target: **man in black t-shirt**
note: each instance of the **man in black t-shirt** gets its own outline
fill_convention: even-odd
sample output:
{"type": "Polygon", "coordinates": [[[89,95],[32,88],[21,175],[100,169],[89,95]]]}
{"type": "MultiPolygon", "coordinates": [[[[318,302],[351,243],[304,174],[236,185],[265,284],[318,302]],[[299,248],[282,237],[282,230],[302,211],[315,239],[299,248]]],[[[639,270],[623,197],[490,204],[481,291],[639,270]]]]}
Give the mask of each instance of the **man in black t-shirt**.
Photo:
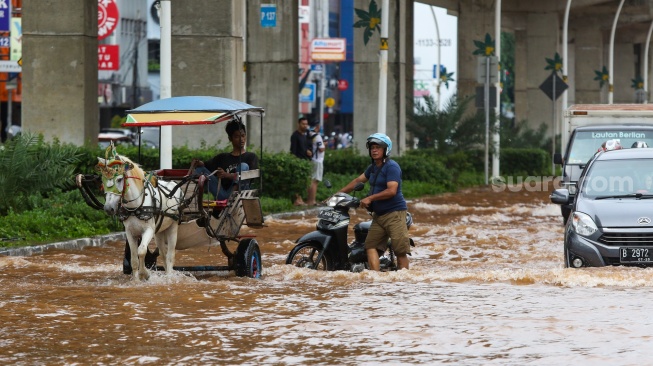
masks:
{"type": "Polygon", "coordinates": [[[258,159],[255,153],[245,151],[246,135],[246,129],[242,122],[234,120],[228,123],[225,129],[233,148],[231,152],[227,153],[220,153],[210,160],[205,162],[198,160],[195,161],[195,173],[209,175],[208,190],[215,196],[217,200],[225,200],[230,196],[235,186],[239,185],[240,190],[249,188],[249,182],[239,182],[239,173],[243,171],[258,169],[258,159]],[[218,179],[220,179],[220,189],[218,192],[218,179]]]}
{"type": "MultiPolygon", "coordinates": [[[[291,136],[290,141],[291,141],[290,152],[297,157],[301,159],[311,160],[313,154],[312,151],[312,147],[308,139],[307,134],[309,127],[308,119],[305,117],[300,117],[297,123],[297,128],[291,136]]],[[[306,205],[303,200],[300,193],[296,193],[295,198],[294,205],[301,206],[306,205]]]]}

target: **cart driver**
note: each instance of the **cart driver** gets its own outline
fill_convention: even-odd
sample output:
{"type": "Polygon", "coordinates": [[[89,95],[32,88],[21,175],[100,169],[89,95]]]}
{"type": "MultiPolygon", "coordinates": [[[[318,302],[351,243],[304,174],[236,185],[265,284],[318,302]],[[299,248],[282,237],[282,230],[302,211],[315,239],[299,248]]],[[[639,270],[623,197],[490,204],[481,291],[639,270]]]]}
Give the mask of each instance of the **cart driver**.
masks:
{"type": "MultiPolygon", "coordinates": [[[[226,124],[225,130],[232,145],[232,151],[227,153],[220,153],[210,160],[205,162],[198,159],[193,159],[196,174],[202,174],[209,175],[208,186],[209,192],[218,200],[227,200],[236,186],[239,185],[238,178],[240,172],[251,170],[258,169],[258,159],[256,154],[246,151],[246,129],[244,124],[239,120],[232,120],[226,124]],[[220,179],[219,190],[218,189],[218,179],[220,179]]],[[[248,189],[249,182],[241,182],[239,189],[248,189]]]]}

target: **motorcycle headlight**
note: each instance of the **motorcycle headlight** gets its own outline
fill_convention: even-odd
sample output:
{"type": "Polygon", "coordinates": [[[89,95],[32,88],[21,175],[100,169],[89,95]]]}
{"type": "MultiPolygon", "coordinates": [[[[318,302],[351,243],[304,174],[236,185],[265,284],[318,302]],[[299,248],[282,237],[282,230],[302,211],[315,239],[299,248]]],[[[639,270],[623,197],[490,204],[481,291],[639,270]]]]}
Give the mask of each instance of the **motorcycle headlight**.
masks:
{"type": "Polygon", "coordinates": [[[589,215],[579,212],[574,212],[572,218],[572,227],[575,232],[580,235],[585,236],[589,236],[598,230],[596,225],[589,215]]]}
{"type": "Polygon", "coordinates": [[[345,197],[337,195],[333,195],[326,200],[326,206],[330,207],[334,207],[341,201],[345,199],[345,197]]]}

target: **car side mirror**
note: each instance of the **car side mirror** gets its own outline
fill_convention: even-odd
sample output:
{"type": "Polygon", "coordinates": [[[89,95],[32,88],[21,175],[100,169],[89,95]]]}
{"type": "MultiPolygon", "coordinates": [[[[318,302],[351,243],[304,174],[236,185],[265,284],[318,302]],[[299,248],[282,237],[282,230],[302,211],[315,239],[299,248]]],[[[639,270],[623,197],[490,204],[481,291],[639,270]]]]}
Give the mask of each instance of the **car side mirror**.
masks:
{"type": "Polygon", "coordinates": [[[324,182],[323,183],[325,187],[329,189],[332,188],[332,185],[330,181],[326,179],[322,181],[324,182]]]}
{"type": "Polygon", "coordinates": [[[550,196],[550,199],[552,203],[559,204],[564,205],[562,204],[567,204],[571,203],[570,200],[569,190],[567,189],[561,188],[563,189],[557,189],[552,192],[550,196]]]}
{"type": "Polygon", "coordinates": [[[364,184],[360,182],[357,182],[354,188],[354,191],[359,191],[363,190],[364,186],[364,184]]]}
{"type": "Polygon", "coordinates": [[[553,160],[555,164],[559,164],[559,165],[563,164],[562,155],[559,153],[555,153],[553,156],[553,160]]]}

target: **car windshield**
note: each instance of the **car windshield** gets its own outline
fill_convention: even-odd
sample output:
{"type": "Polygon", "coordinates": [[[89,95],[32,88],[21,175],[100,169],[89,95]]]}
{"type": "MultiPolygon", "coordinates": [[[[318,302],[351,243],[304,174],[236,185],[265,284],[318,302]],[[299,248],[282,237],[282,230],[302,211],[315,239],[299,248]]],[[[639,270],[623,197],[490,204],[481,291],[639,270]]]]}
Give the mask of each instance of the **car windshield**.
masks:
{"type": "Polygon", "coordinates": [[[581,190],[581,194],[589,198],[597,198],[614,196],[631,195],[639,194],[644,195],[653,195],[653,159],[633,159],[631,160],[611,160],[595,161],[591,166],[582,184],[581,190]]]}
{"type": "Polygon", "coordinates": [[[623,148],[629,148],[635,143],[639,141],[643,141],[653,148],[653,131],[643,130],[623,130],[616,129],[612,130],[590,131],[576,131],[573,142],[570,147],[569,156],[567,160],[567,164],[586,164],[598,150],[603,142],[612,139],[618,139],[623,148]]]}

